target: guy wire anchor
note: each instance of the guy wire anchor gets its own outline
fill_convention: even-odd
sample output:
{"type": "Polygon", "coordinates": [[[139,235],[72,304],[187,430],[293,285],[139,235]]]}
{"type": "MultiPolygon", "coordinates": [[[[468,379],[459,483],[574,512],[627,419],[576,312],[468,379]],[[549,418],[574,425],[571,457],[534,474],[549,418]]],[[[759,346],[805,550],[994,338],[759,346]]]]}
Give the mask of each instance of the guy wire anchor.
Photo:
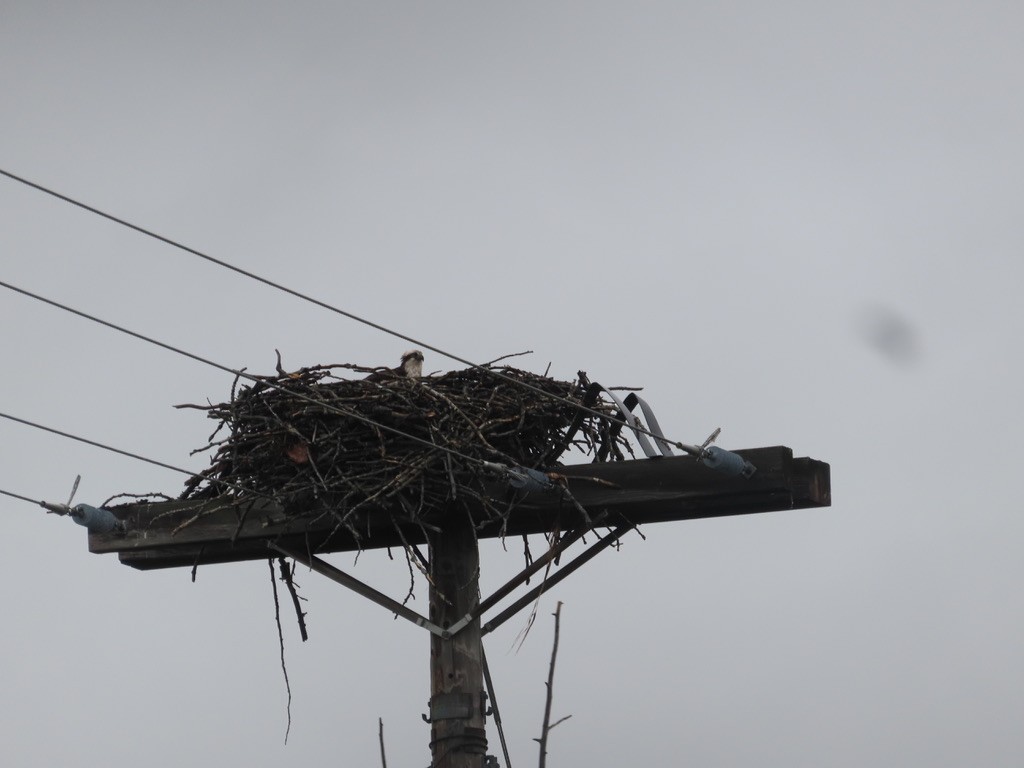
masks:
{"type": "Polygon", "coordinates": [[[83,504],[78,504],[72,507],[71,503],[80,483],[81,475],[77,475],[67,503],[64,504],[40,501],[40,506],[44,507],[48,512],[68,516],[78,524],[86,528],[92,533],[104,533],[118,529],[123,530],[124,524],[115,517],[113,513],[104,508],[98,508],[83,504]]]}

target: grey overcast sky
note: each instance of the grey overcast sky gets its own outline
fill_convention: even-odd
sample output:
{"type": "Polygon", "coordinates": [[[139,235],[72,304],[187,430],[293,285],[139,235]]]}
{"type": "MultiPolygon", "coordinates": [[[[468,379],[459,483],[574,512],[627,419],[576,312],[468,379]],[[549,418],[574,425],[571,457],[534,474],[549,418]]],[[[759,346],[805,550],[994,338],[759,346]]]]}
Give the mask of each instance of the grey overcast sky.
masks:
{"type": "MultiPolygon", "coordinates": [[[[838,766],[1020,766],[1024,760],[1023,516],[1015,484],[1021,470],[1024,199],[1024,9],[1016,2],[360,3],[0,2],[0,167],[472,360],[533,349],[520,365],[568,379],[580,368],[605,384],[641,386],[673,438],[697,443],[719,425],[724,448],[782,445],[833,464],[833,508],[653,526],[595,561],[543,600],[537,625],[519,653],[509,650],[523,622],[509,622],[487,644],[515,765],[535,762],[555,600],[564,601],[554,715],[574,715],[551,735],[550,765],[838,766]]],[[[266,563],[202,568],[194,585],[187,570],[141,573],[87,552],[85,530],[21,501],[1,497],[0,761],[6,766],[377,765],[376,718],[384,718],[390,766],[427,765],[428,635],[313,574],[302,575],[311,639],[300,644],[293,622],[284,623],[294,725],[284,747],[285,699],[266,563]]],[[[1,278],[234,367],[272,371],[276,347],[289,367],[330,362],[393,363],[408,345],[259,285],[3,178],[0,182],[1,278]]],[[[231,377],[3,290],[3,411],[196,470],[211,423],[172,404],[228,397],[231,377]]],[[[179,491],[183,477],[3,420],[0,488],[60,502],[81,472],[78,501],[97,504],[116,492],[179,491]]],[[[402,595],[407,568],[379,552],[333,560],[391,594],[402,595]]],[[[521,565],[519,546],[484,549],[484,590],[521,565]]],[[[456,365],[428,354],[427,371],[456,365]]]]}

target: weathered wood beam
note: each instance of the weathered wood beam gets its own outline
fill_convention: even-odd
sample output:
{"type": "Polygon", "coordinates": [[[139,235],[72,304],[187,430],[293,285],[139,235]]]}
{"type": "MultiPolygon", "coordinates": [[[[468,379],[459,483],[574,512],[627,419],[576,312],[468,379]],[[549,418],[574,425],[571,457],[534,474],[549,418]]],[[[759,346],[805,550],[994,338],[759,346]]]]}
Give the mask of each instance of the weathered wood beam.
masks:
{"type": "MultiPolygon", "coordinates": [[[[125,505],[113,511],[127,525],[124,533],[89,534],[89,549],[96,553],[118,553],[122,562],[140,569],[160,568],[264,558],[268,556],[267,540],[276,540],[289,547],[315,553],[401,546],[403,542],[425,544],[426,530],[398,513],[377,507],[357,511],[351,519],[352,527],[340,527],[330,510],[321,510],[318,518],[314,509],[288,510],[262,500],[239,507],[218,499],[199,505],[194,501],[125,505]],[[297,512],[307,515],[299,520],[292,517],[297,512]]],[[[638,524],[825,506],[830,504],[829,464],[806,458],[794,458],[789,447],[774,447],[736,451],[758,469],[750,479],[718,473],[689,456],[685,456],[566,466],[558,469],[575,499],[594,517],[604,512],[603,525],[617,525],[626,520],[638,524]]],[[[481,509],[479,538],[573,529],[585,523],[580,512],[557,491],[533,492],[515,501],[503,532],[499,523],[486,521],[481,509]]],[[[496,480],[490,489],[497,504],[508,504],[513,498],[511,489],[496,480]]],[[[443,529],[446,521],[440,516],[426,521],[443,529]]]]}

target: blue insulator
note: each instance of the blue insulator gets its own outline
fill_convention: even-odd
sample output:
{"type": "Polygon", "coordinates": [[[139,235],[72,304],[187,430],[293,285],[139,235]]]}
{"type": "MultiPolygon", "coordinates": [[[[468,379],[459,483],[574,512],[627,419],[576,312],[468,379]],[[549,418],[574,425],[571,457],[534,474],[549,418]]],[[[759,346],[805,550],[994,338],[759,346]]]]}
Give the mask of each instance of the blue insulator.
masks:
{"type": "Polygon", "coordinates": [[[754,466],[738,454],[715,446],[712,446],[706,449],[706,454],[702,459],[703,463],[710,468],[729,474],[750,477],[757,470],[754,466]]]}
{"type": "Polygon", "coordinates": [[[92,533],[108,533],[118,527],[119,521],[113,513],[104,508],[97,508],[83,504],[78,504],[72,508],[70,515],[76,523],[85,527],[92,533]]]}
{"type": "Polygon", "coordinates": [[[507,470],[507,474],[510,485],[518,490],[533,491],[545,490],[552,487],[552,483],[549,477],[543,472],[529,468],[517,466],[507,470]]]}

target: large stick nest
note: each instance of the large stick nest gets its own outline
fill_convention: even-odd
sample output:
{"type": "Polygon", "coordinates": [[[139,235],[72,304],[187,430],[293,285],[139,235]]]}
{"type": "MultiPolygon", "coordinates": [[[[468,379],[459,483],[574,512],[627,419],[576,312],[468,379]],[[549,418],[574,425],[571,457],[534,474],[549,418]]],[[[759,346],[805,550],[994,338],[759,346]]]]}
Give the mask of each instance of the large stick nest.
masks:
{"type": "Polygon", "coordinates": [[[422,518],[429,509],[462,501],[493,510],[484,490],[485,481],[492,478],[481,461],[537,468],[553,468],[568,450],[575,449],[597,460],[620,457],[629,446],[613,427],[614,405],[600,400],[589,406],[608,417],[579,410],[588,381],[581,371],[577,380],[568,383],[507,366],[474,368],[418,378],[391,377],[378,381],[345,378],[341,375],[364,374],[374,369],[353,365],[322,365],[285,373],[278,362],[278,373],[239,387],[237,379],[229,402],[198,407],[219,424],[206,446],[194,452],[212,452],[210,468],[187,481],[183,499],[262,496],[277,499],[290,513],[300,515],[329,507],[339,519],[366,503],[403,510],[411,519],[422,518]]]}

